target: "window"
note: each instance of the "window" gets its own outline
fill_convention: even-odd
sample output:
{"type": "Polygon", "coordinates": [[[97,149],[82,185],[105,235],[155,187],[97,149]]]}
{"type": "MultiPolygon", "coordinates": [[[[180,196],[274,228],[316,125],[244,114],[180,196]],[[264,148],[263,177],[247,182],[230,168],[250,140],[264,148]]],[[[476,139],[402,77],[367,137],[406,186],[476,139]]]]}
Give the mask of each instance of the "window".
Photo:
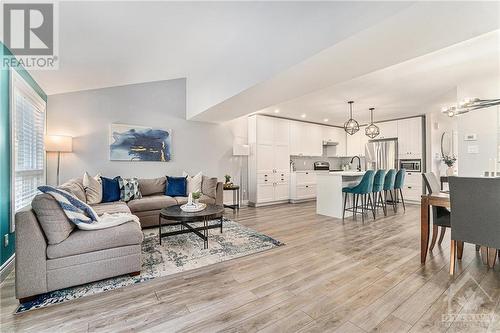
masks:
{"type": "Polygon", "coordinates": [[[45,183],[45,156],[44,149],[45,119],[46,103],[24,80],[15,70],[11,70],[11,128],[12,142],[11,146],[12,166],[12,206],[14,213],[30,204],[32,199],[37,193],[37,187],[45,183]]]}

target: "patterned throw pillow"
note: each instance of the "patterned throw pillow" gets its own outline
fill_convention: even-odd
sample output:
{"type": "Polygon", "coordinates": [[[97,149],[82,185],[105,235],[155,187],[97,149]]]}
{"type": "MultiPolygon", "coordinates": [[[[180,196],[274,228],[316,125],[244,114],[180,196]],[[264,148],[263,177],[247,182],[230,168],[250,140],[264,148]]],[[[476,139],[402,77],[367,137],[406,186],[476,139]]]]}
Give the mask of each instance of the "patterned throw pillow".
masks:
{"type": "Polygon", "coordinates": [[[120,200],[127,202],[134,199],[138,199],[142,198],[142,195],[139,189],[139,186],[138,179],[136,178],[125,179],[120,177],[118,181],[119,182],[120,192],[120,200]]]}

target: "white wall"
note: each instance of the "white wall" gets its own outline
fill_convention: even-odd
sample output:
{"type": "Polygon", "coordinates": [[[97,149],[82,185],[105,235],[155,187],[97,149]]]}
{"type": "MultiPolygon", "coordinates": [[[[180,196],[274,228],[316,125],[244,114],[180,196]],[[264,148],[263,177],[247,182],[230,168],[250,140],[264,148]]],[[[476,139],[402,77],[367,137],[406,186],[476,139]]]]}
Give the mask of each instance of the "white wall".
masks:
{"type": "MultiPolygon", "coordinates": [[[[460,176],[479,176],[489,169],[489,159],[498,158],[499,132],[499,107],[489,107],[491,108],[476,110],[457,117],[458,129],[458,146],[459,166],[458,170],[460,176]],[[477,134],[477,141],[464,141],[465,134],[477,134]],[[478,153],[469,153],[469,147],[478,146],[478,153]]],[[[459,85],[457,89],[457,99],[460,100],[467,97],[477,97],[483,99],[495,99],[500,97],[500,77],[497,72],[493,77],[470,82],[465,82],[459,85]]]]}
{"type": "MultiPolygon", "coordinates": [[[[234,137],[231,124],[213,124],[185,120],[186,106],[186,79],[171,80],[76,92],[48,96],[47,133],[73,136],[74,152],[63,155],[61,170],[61,181],[80,176],[86,171],[92,174],[100,173],[104,176],[111,177],[117,176],[150,178],[168,175],[181,175],[183,170],[192,173],[200,171],[207,175],[216,176],[222,181],[225,173],[235,175],[238,170],[238,160],[231,155],[234,137]],[[126,162],[109,160],[109,128],[111,123],[119,123],[172,129],[172,158],[170,162],[126,162]]],[[[49,184],[55,184],[55,156],[51,153],[48,157],[48,169],[47,178],[49,184]]]]}

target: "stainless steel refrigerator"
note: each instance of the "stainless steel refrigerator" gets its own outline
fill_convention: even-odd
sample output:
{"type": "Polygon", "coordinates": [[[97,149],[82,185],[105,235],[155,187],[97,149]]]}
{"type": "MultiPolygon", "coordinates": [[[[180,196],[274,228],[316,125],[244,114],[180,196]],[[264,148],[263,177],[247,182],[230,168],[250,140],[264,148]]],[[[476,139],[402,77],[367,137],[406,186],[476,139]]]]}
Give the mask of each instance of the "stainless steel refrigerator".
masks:
{"type": "Polygon", "coordinates": [[[381,139],[379,140],[372,140],[366,144],[365,149],[365,161],[367,170],[390,169],[398,169],[398,139],[381,139]]]}

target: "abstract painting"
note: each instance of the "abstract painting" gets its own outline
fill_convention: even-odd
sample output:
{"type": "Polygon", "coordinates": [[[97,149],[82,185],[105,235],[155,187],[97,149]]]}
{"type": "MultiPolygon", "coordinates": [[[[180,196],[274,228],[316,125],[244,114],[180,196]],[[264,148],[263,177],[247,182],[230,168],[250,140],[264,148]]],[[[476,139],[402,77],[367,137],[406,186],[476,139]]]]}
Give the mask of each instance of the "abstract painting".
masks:
{"type": "Polygon", "coordinates": [[[171,130],[163,129],[156,129],[149,127],[138,126],[118,124],[111,124],[110,129],[110,160],[125,161],[156,161],[165,162],[170,160],[171,156],[171,130]]]}

